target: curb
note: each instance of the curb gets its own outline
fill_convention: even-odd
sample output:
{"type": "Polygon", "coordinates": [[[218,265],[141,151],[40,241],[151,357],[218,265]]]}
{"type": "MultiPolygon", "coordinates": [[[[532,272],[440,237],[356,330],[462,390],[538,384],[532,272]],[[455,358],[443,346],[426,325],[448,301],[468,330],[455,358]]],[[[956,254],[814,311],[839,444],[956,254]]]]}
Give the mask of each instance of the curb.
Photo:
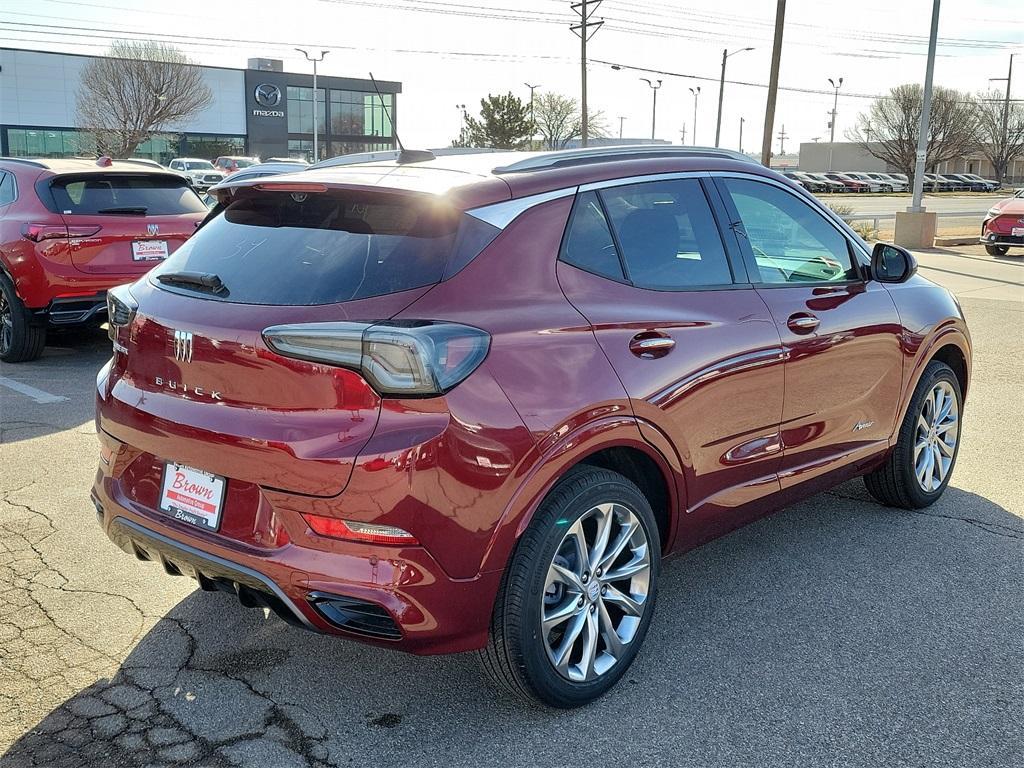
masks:
{"type": "Polygon", "coordinates": [[[934,246],[954,246],[978,244],[978,240],[977,236],[973,236],[969,237],[937,237],[934,242],[934,246]]]}

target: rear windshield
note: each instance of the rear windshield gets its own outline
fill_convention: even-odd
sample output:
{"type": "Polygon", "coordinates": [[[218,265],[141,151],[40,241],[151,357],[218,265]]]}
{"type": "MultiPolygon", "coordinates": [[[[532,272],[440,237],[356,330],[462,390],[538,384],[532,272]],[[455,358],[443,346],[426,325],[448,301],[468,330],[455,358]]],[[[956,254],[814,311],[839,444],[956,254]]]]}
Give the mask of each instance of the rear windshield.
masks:
{"type": "Polygon", "coordinates": [[[110,174],[90,174],[86,176],[58,178],[51,183],[51,190],[57,211],[66,214],[121,215],[127,214],[148,215],[169,215],[202,212],[207,209],[185,180],[171,175],[141,174],[124,175],[110,174]]]}
{"type": "Polygon", "coordinates": [[[210,299],[248,304],[311,305],[343,302],[433,285],[462,268],[494,238],[499,230],[466,214],[438,203],[435,198],[389,193],[334,191],[324,193],[284,192],[247,193],[229,204],[152,273],[155,284],[164,289],[198,294],[210,299]],[[167,281],[171,274],[181,272],[214,274],[223,286],[217,293],[167,281]]]}

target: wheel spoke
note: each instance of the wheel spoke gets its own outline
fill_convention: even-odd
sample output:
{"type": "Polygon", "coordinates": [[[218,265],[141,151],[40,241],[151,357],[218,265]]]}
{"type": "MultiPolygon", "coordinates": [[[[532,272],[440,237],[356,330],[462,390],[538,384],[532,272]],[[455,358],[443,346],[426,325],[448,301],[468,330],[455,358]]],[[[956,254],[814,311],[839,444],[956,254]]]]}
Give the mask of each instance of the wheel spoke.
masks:
{"type": "Polygon", "coordinates": [[[606,571],[619,557],[632,537],[635,531],[636,524],[631,520],[622,524],[618,535],[598,565],[601,569],[606,571]]]}
{"type": "Polygon", "coordinates": [[[613,570],[606,573],[604,577],[604,582],[615,582],[630,579],[639,574],[643,573],[649,569],[649,562],[647,557],[645,548],[641,556],[636,557],[629,562],[613,570]]]}
{"type": "Polygon", "coordinates": [[[922,414],[918,416],[917,424],[918,434],[920,436],[927,436],[930,431],[930,425],[925,418],[926,417],[922,414]]]}
{"type": "Polygon", "coordinates": [[[937,445],[933,445],[932,450],[933,454],[934,476],[934,487],[938,487],[944,478],[946,473],[942,455],[941,454],[937,445]]]}
{"type": "Polygon", "coordinates": [[[923,440],[916,443],[914,448],[913,459],[916,467],[918,463],[920,456],[922,450],[926,448],[928,444],[927,440],[923,440]]]}
{"type": "Polygon", "coordinates": [[[554,662],[557,669],[568,677],[568,664],[572,654],[572,650],[583,629],[587,619],[588,612],[581,612],[567,629],[563,637],[559,646],[554,654],[554,662]]]}
{"type": "Polygon", "coordinates": [[[936,429],[936,434],[940,436],[944,435],[950,431],[957,428],[958,424],[957,420],[953,419],[953,420],[945,422],[939,425],[936,429]]]}
{"type": "Polygon", "coordinates": [[[595,612],[589,610],[584,613],[585,619],[582,636],[583,645],[580,666],[584,680],[590,680],[597,676],[594,667],[597,654],[597,647],[599,636],[598,620],[595,612]]]}
{"type": "Polygon", "coordinates": [[[603,600],[600,602],[599,615],[601,632],[607,652],[617,660],[621,658],[625,650],[626,644],[622,640],[617,633],[610,615],[603,600]]]}
{"type": "Polygon", "coordinates": [[[606,592],[603,598],[606,603],[610,603],[617,606],[627,615],[639,617],[643,611],[643,604],[629,595],[609,584],[606,592]]]}
{"type": "Polygon", "coordinates": [[[588,558],[589,568],[591,572],[595,571],[603,558],[609,540],[614,514],[614,508],[612,504],[602,504],[597,507],[597,528],[593,542],[589,549],[588,558]]]}
{"type": "Polygon", "coordinates": [[[574,590],[579,594],[584,591],[584,586],[579,576],[570,569],[553,562],[549,569],[548,578],[549,583],[561,583],[569,587],[574,590]]]}
{"type": "Polygon", "coordinates": [[[577,595],[569,595],[562,605],[561,605],[551,612],[545,612],[543,619],[543,628],[545,635],[557,626],[564,622],[578,613],[581,609],[578,603],[579,599],[577,595]]]}
{"type": "Polygon", "coordinates": [[[951,459],[954,452],[955,442],[952,446],[948,444],[943,440],[939,439],[936,443],[936,445],[940,453],[951,459]]]}

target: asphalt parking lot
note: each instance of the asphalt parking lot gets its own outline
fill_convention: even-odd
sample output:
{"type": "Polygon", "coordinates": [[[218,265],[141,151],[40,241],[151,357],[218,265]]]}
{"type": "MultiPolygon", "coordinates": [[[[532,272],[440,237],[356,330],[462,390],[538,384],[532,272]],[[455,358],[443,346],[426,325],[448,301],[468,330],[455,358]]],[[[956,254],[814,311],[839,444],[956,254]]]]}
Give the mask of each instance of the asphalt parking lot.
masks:
{"type": "Polygon", "coordinates": [[[1020,436],[1024,428],[1024,255],[992,259],[979,247],[920,253],[922,272],[958,293],[974,335],[974,376],[965,411],[961,453],[951,486],[939,504],[916,513],[889,510],[872,502],[857,480],[665,564],[655,622],[639,660],[611,696],[579,712],[550,712],[510,702],[485,684],[473,655],[421,658],[379,650],[298,630],[222,595],[203,593],[192,582],[126,556],[99,532],[87,494],[98,462],[93,423],[94,374],[110,354],[103,331],[58,337],[40,361],[0,370],[0,766],[262,766],[550,765],[827,766],[1017,766],[1024,764],[1024,491],[1020,436]]]}

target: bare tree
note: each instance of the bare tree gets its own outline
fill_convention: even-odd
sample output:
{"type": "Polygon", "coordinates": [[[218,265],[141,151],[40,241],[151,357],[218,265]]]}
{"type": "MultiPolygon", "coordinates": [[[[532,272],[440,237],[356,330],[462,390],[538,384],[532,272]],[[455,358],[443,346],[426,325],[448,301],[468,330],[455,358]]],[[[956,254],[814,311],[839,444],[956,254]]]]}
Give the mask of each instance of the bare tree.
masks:
{"type": "MultiPolygon", "coordinates": [[[[534,109],[536,129],[540,136],[543,149],[553,150],[565,148],[571,140],[582,137],[582,115],[576,99],[552,92],[544,92],[535,99],[534,109]]],[[[592,138],[607,136],[607,127],[604,120],[603,112],[591,110],[588,115],[588,136],[592,138]]]]}
{"type": "Polygon", "coordinates": [[[95,136],[98,152],[116,157],[129,157],[138,145],[157,132],[198,113],[211,103],[213,94],[203,81],[201,70],[175,47],[157,42],[115,41],[106,57],[92,59],[83,68],[77,103],[78,127],[95,136]]]}
{"type": "Polygon", "coordinates": [[[1024,154],[1024,103],[1011,101],[1008,105],[1003,94],[996,90],[987,91],[977,95],[978,113],[978,149],[992,164],[997,180],[1002,182],[1007,174],[1010,162],[1024,154]]]}
{"type": "MultiPolygon", "coordinates": [[[[866,112],[860,114],[854,128],[847,132],[847,138],[859,144],[863,150],[912,178],[915,167],[918,134],[923,100],[923,90],[919,84],[904,84],[891,89],[888,95],[875,100],[866,112]]],[[[974,150],[977,144],[978,124],[977,104],[970,95],[953,89],[935,87],[932,94],[926,162],[926,168],[931,171],[940,163],[958,158],[974,150]]]]}

